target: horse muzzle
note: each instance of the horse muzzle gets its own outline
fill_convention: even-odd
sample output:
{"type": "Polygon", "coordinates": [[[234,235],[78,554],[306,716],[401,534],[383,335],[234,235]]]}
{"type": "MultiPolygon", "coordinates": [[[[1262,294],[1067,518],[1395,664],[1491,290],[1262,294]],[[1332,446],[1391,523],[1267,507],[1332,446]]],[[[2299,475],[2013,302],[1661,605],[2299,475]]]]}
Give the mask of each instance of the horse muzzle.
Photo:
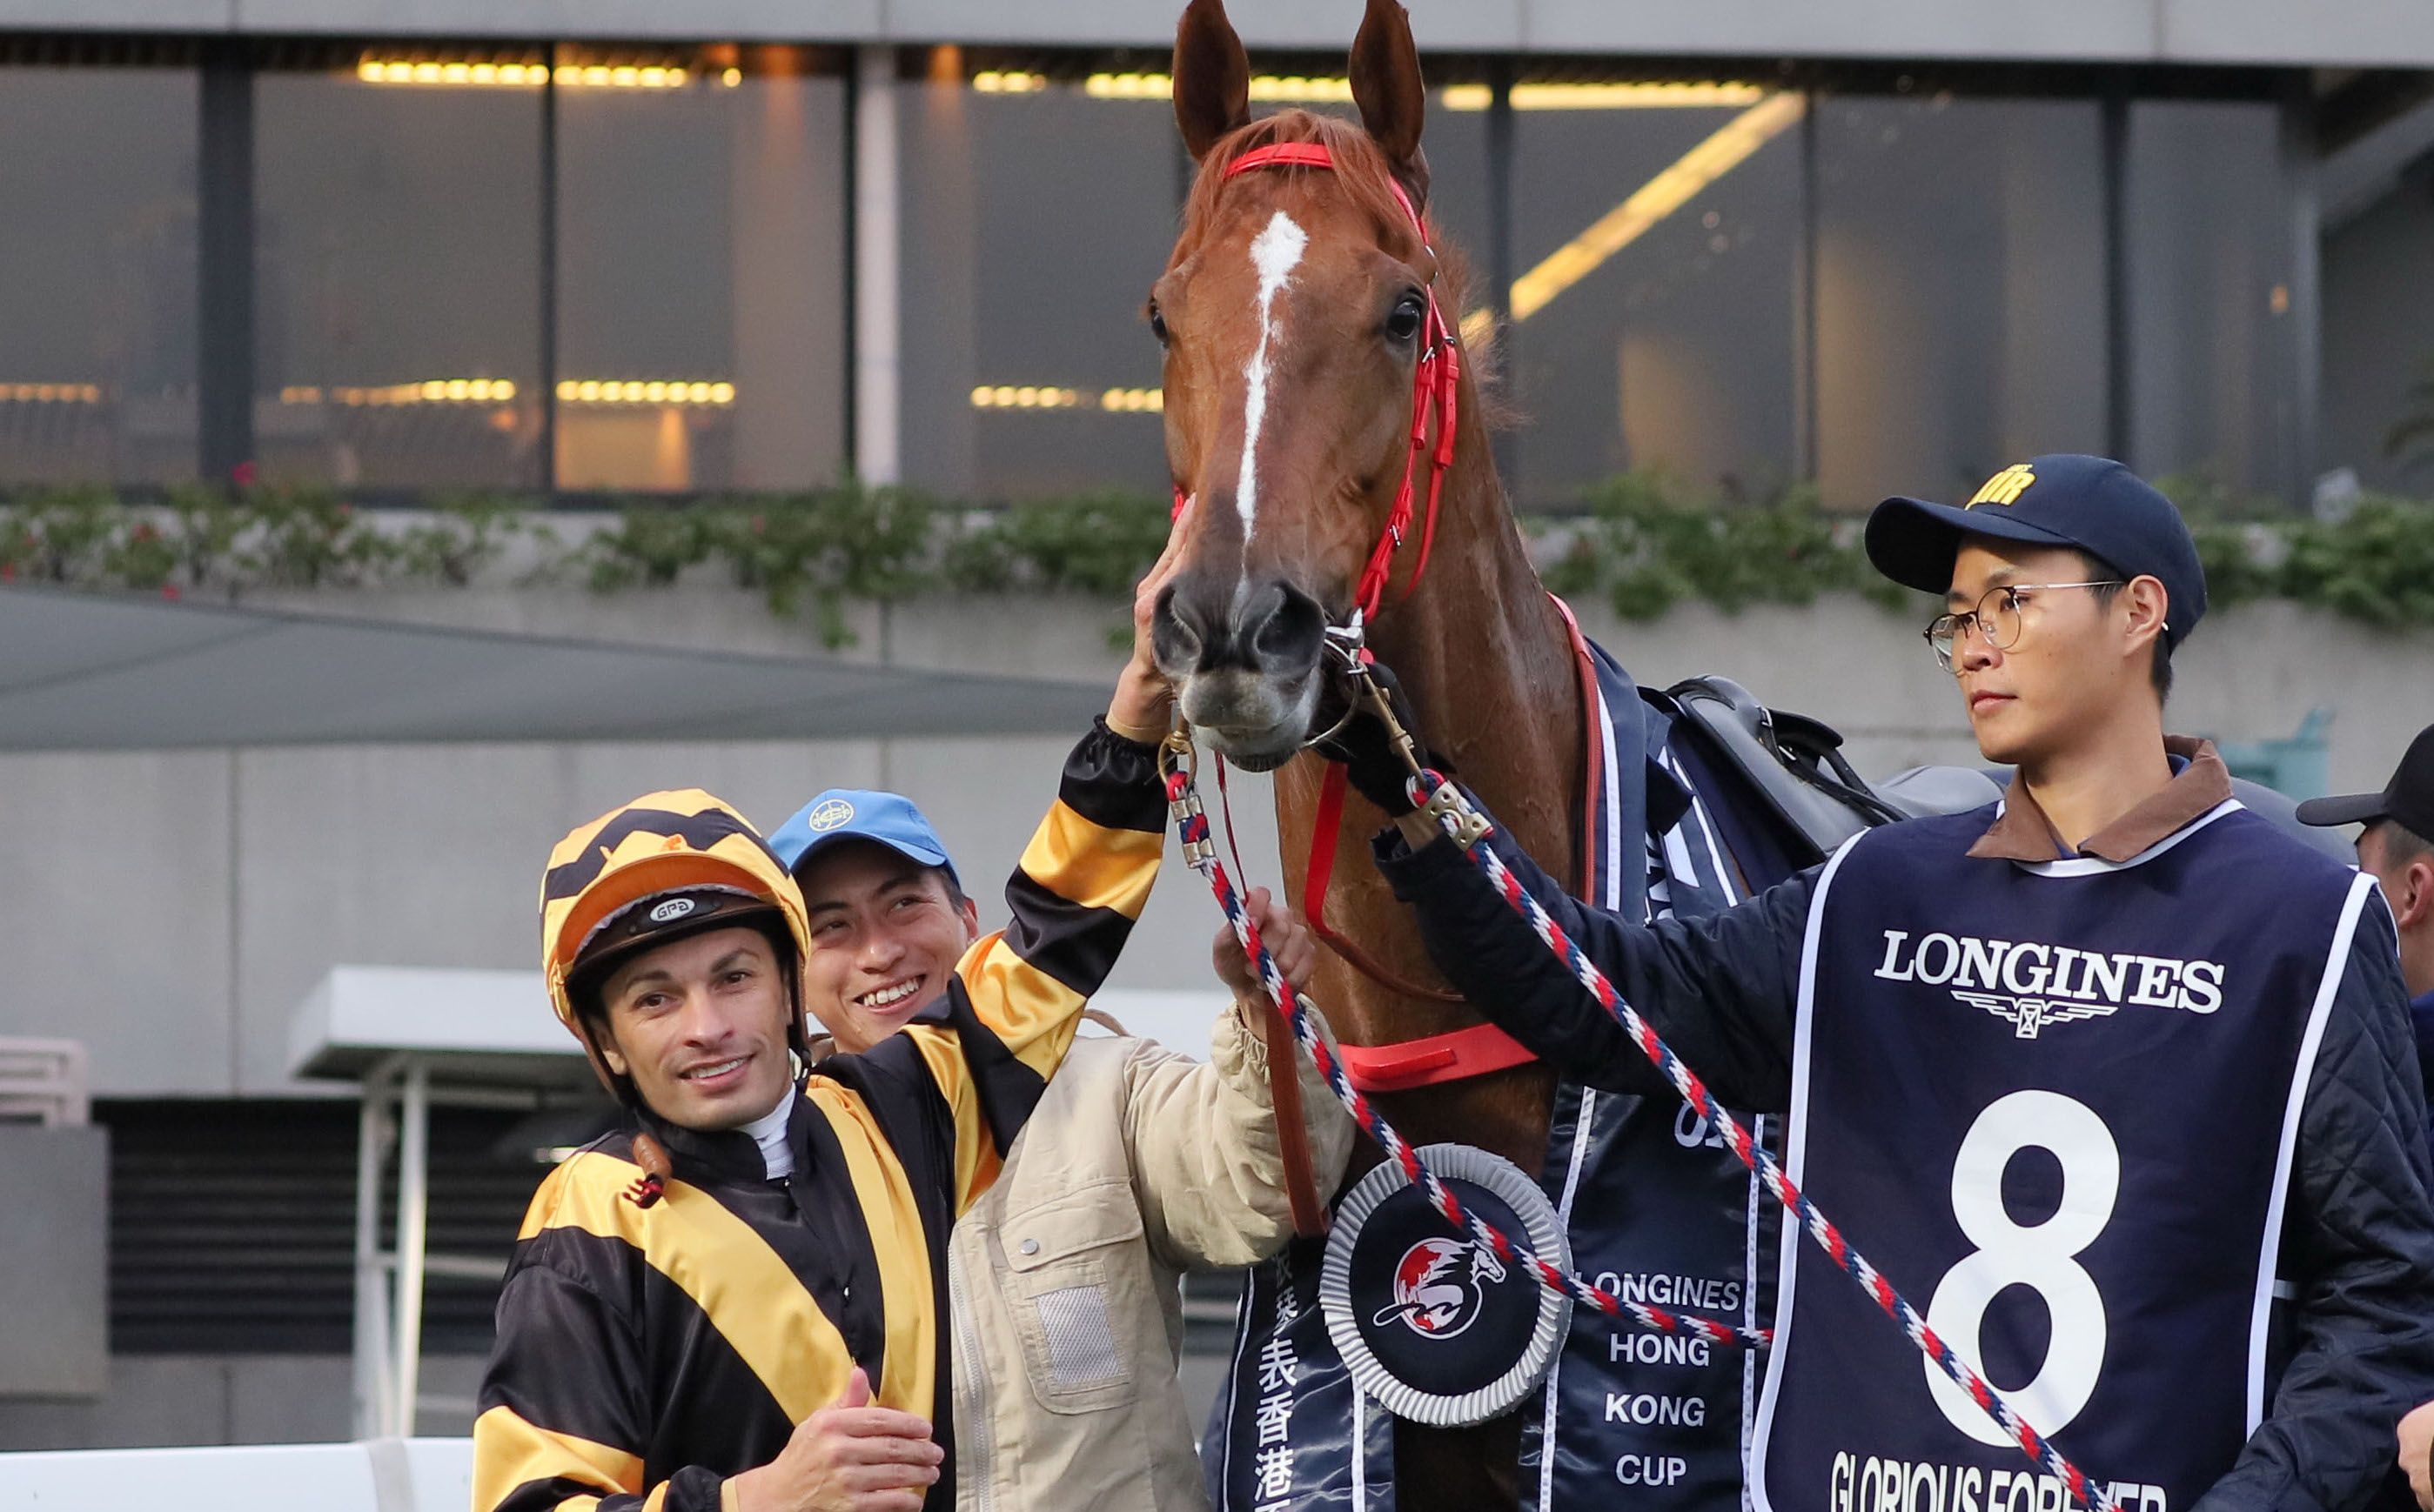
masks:
{"type": "Polygon", "coordinates": [[[1321,688],[1321,657],[1328,617],[1315,599],[1281,580],[1219,584],[1189,575],[1168,588],[1158,604],[1153,620],[1154,647],[1161,668],[1176,687],[1182,715],[1218,753],[1249,771],[1268,771],[1290,759],[1309,739],[1321,688]]]}

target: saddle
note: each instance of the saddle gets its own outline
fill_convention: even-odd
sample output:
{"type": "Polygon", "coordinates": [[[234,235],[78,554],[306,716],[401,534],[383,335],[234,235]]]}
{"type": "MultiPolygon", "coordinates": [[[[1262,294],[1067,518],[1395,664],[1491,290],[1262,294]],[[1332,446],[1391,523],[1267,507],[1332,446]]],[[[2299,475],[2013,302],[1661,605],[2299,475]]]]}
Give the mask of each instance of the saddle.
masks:
{"type": "Polygon", "coordinates": [[[1918,766],[1873,786],[1859,775],[1843,754],[1841,734],[1814,718],[1767,708],[1746,688],[1722,676],[1704,676],[1678,683],[1666,690],[1665,704],[1721,773],[1755,796],[1760,812],[1774,823],[1775,838],[1797,865],[1815,864],[1865,828],[1927,815],[1966,812],[1999,800],[2003,789],[1984,771],[1952,766],[1918,766]]]}

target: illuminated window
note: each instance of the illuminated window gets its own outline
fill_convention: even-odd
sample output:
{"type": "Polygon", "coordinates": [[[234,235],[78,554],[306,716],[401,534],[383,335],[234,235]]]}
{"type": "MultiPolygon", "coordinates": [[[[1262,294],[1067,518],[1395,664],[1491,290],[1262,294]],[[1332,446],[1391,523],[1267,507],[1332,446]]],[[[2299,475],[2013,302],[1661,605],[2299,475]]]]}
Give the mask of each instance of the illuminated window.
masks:
{"type": "Polygon", "coordinates": [[[844,82],[811,72],[804,49],[727,49],[690,70],[695,87],[569,92],[559,95],[559,284],[557,479],[560,487],[626,489],[797,488],[833,481],[844,459],[844,82]]]}
{"type": "Polygon", "coordinates": [[[0,67],[0,203],[9,206],[7,230],[0,234],[0,482],[171,481],[193,477],[197,456],[194,160],[197,152],[197,80],[192,71],[163,69],[0,67]]]}
{"type": "Polygon", "coordinates": [[[264,477],[393,487],[528,487],[539,484],[540,89],[449,85],[445,64],[422,60],[439,72],[425,88],[367,82],[354,64],[311,72],[264,73],[256,78],[257,450],[264,477]],[[283,394],[319,389],[319,403],[284,402],[283,394]]]}
{"type": "Polygon", "coordinates": [[[1516,110],[1514,322],[1505,332],[1513,396],[1526,420],[1516,439],[1521,496],[1534,501],[1562,501],[1623,468],[1658,467],[1706,486],[1724,477],[1760,492],[1796,475],[1794,284],[1800,248],[1798,123],[1805,101],[1795,93],[1640,108],[1516,110]]]}
{"type": "Polygon", "coordinates": [[[1992,472],[2025,456],[2053,451],[2103,451],[2106,388],[2100,120],[2095,102],[1968,99],[1924,93],[1911,98],[1827,98],[1819,110],[1818,375],[1820,486],[1830,506],[1859,510],[1893,493],[1963,499],[1992,472]]]}
{"type": "Polygon", "coordinates": [[[951,497],[1003,499],[1114,487],[1159,493],[1167,474],[1158,414],[1120,396],[1155,394],[1161,381],[1160,351],[1140,313],[1173,241],[1183,169],[1170,106],[1147,91],[1116,105],[1071,81],[989,90],[942,68],[901,88],[902,454],[905,480],[951,497]]]}

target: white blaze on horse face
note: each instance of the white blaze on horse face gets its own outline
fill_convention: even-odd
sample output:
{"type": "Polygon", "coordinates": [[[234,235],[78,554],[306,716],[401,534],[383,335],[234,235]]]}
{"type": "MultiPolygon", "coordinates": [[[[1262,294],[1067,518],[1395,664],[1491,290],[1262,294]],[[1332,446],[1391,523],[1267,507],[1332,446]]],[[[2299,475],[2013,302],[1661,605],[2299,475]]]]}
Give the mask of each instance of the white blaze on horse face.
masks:
{"type": "Polygon", "coordinates": [[[1274,303],[1304,254],[1308,239],[1304,229],[1280,210],[1250,245],[1250,255],[1258,276],[1259,343],[1243,373],[1246,386],[1243,433],[1236,498],[1246,543],[1253,533],[1257,503],[1257,449],[1266,409],[1270,345],[1276,328],[1274,303]]]}

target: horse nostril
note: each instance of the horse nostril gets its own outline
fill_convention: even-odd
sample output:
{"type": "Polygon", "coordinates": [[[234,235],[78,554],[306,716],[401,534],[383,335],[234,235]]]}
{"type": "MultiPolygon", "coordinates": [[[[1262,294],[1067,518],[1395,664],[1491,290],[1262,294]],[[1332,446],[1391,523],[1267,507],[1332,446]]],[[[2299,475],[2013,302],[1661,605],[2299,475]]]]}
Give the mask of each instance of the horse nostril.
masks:
{"type": "Polygon", "coordinates": [[[1178,585],[1171,584],[1162,589],[1154,606],[1152,616],[1152,649],[1160,664],[1170,668],[1193,666],[1198,661],[1204,636],[1186,612],[1190,605],[1178,593],[1178,585]]]}
{"type": "Polygon", "coordinates": [[[1279,601],[1263,620],[1249,629],[1248,638],[1255,664],[1265,670],[1279,671],[1303,671],[1315,665],[1319,656],[1327,622],[1325,611],[1315,600],[1290,584],[1280,584],[1279,601]]]}

